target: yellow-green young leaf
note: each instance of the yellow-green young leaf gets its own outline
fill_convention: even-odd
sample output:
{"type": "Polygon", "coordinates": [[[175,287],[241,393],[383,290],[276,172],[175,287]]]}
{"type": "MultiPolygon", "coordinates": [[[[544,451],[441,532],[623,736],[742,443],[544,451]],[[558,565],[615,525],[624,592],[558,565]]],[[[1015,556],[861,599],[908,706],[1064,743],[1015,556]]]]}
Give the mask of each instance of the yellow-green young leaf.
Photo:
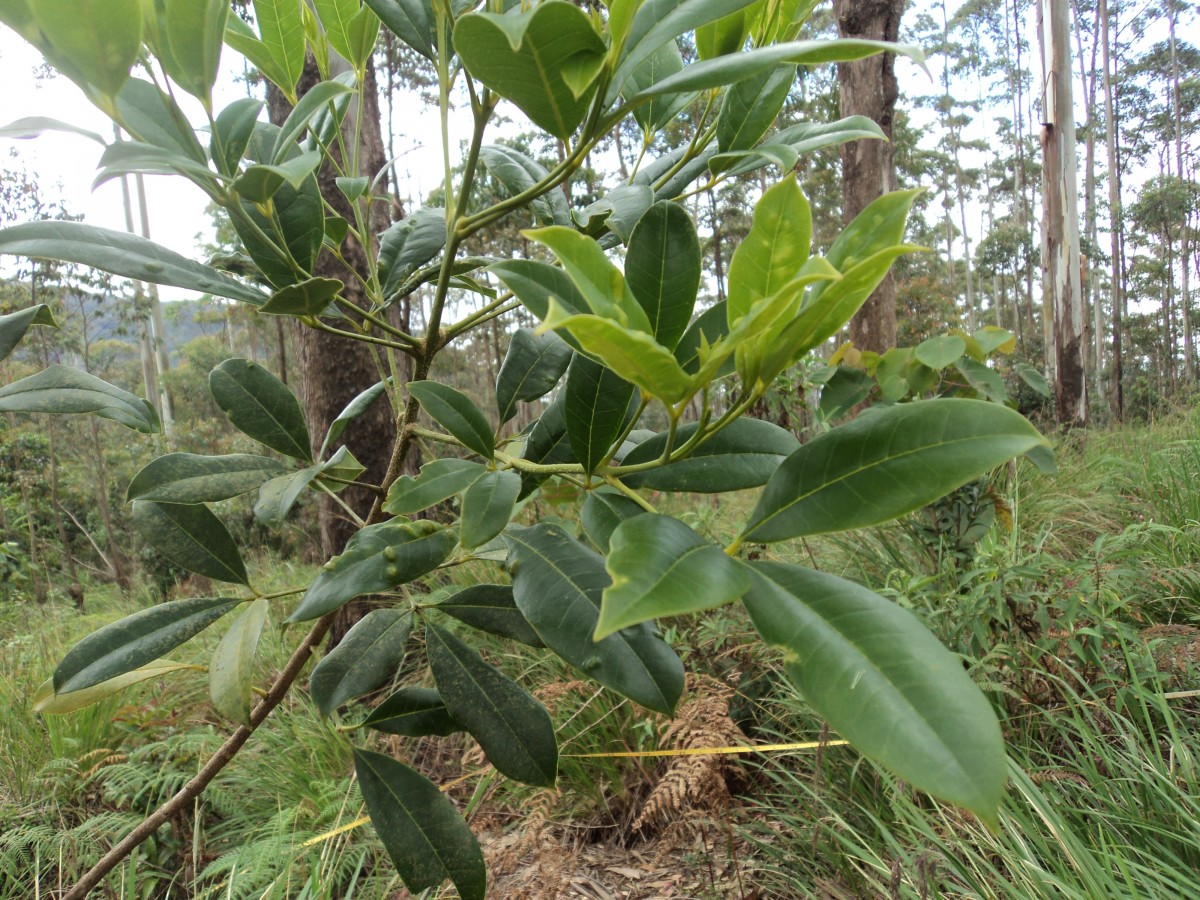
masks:
{"type": "Polygon", "coordinates": [[[764,0],[758,0],[749,7],[741,9],[714,22],[710,22],[696,29],[696,49],[699,59],[705,60],[740,51],[748,37],[750,24],[764,0]]]}
{"type": "Polygon", "coordinates": [[[37,0],[28,6],[45,43],[35,42],[55,67],[84,87],[89,87],[111,100],[120,92],[141,49],[143,18],[141,0],[37,0]]]}
{"type": "Polygon", "coordinates": [[[426,778],[398,761],[378,753],[355,748],[353,752],[357,778],[373,825],[388,854],[409,891],[418,894],[438,886],[448,877],[463,900],[485,900],[487,875],[483,855],[474,836],[448,796],[426,778]]]}
{"type": "Polygon", "coordinates": [[[506,530],[504,537],[510,548],[514,598],[522,614],[549,648],[585,675],[648,708],[671,716],[684,686],[683,664],[649,622],[617,632],[596,643],[591,639],[598,620],[602,593],[611,581],[604,567],[604,558],[580,544],[558,526],[543,523],[529,528],[506,530]]]}
{"type": "Polygon", "coordinates": [[[521,232],[527,237],[547,247],[555,253],[587,306],[587,311],[626,327],[649,334],[652,330],[648,316],[631,292],[621,272],[607,257],[597,241],[572,229],[558,226],[521,232]]]}
{"type": "Polygon", "coordinates": [[[494,434],[486,417],[466,394],[446,385],[432,381],[416,381],[408,383],[408,390],[418,401],[426,413],[450,433],[466,448],[490,460],[494,455],[494,434]]]}
{"type": "Polygon", "coordinates": [[[327,562],[288,621],[295,622],[318,618],[361,595],[386,591],[426,574],[442,563],[457,543],[450,532],[433,522],[421,520],[413,523],[392,521],[365,527],[350,538],[343,553],[327,562]]]}
{"type": "Polygon", "coordinates": [[[48,306],[44,304],[37,305],[6,315],[0,315],[0,362],[8,357],[32,325],[41,325],[58,328],[57,324],[48,306]]]}
{"type": "Polygon", "coordinates": [[[1016,347],[1016,336],[1006,329],[992,325],[986,325],[976,331],[973,336],[985,356],[997,351],[1001,353],[1011,353],[1016,347]]]}
{"type": "Polygon", "coordinates": [[[249,604],[245,611],[232,624],[215,649],[209,669],[210,696],[215,710],[223,716],[239,724],[248,726],[253,698],[252,687],[253,665],[259,640],[269,612],[269,600],[260,597],[249,604]]]}
{"type": "Polygon", "coordinates": [[[275,65],[276,76],[265,73],[291,100],[295,101],[295,88],[302,73],[305,53],[305,39],[303,21],[301,13],[302,0],[254,0],[255,19],[258,25],[264,47],[275,65]]]}
{"type": "Polygon", "coordinates": [[[185,453],[172,453],[157,458],[142,468],[130,483],[127,492],[127,500],[156,500],[161,502],[189,504],[215,502],[237,496],[259,487],[265,482],[287,472],[287,468],[276,460],[267,457],[245,454],[210,456],[185,453]]]}
{"type": "Polygon", "coordinates": [[[211,108],[211,94],[219,68],[220,56],[230,4],[225,0],[164,0],[164,23],[174,70],[170,75],[184,90],[201,100],[206,108],[211,108]]]}
{"type": "Polygon", "coordinates": [[[1021,414],[998,404],[975,400],[942,398],[870,410],[853,421],[813,439],[786,459],[765,487],[743,535],[747,541],[772,542],[813,534],[854,529],[882,523],[925,505],[1012,458],[1049,444],[1021,414]]]}
{"type": "Polygon", "coordinates": [[[591,315],[561,316],[561,312],[552,299],[550,317],[547,321],[547,327],[567,330],[588,354],[600,360],[610,369],[621,374],[624,379],[638,386],[648,395],[657,397],[669,403],[676,403],[688,394],[693,380],[682,369],[671,352],[644,332],[628,329],[610,320],[591,315]]]}
{"type": "Polygon", "coordinates": [[[470,549],[485,544],[501,532],[508,523],[521,488],[521,477],[514,471],[488,471],[467,488],[463,496],[460,520],[460,541],[463,547],[470,549]]]}
{"type": "Polygon", "coordinates": [[[464,727],[451,717],[436,689],[408,685],[392,694],[377,706],[361,724],[381,732],[411,737],[444,736],[464,731],[464,727]]]}
{"type": "Polygon", "coordinates": [[[587,14],[574,5],[560,0],[547,0],[533,8],[512,14],[472,13],[459,17],[453,32],[454,49],[471,75],[501,96],[515,103],[535,124],[559,138],[568,140],[590,107],[595,81],[607,49],[587,14]]]}
{"type": "Polygon", "coordinates": [[[166,602],[140,611],[103,627],[75,644],[65,655],[54,672],[53,682],[56,693],[62,695],[90,688],[151,663],[182,644],[242,602],[236,598],[190,598],[183,600],[166,602]]]}
{"type": "Polygon", "coordinates": [[[90,706],[132,685],[181,670],[203,670],[199,666],[165,660],[157,660],[138,668],[89,687],[63,694],[55,693],[53,679],[48,679],[39,687],[32,700],[32,711],[41,714],[64,714],[90,706]]]}
{"type": "Polygon", "coordinates": [[[717,546],[704,540],[685,524],[669,516],[647,514],[630,518],[620,523],[611,534],[605,568],[613,581],[604,591],[594,638],[600,640],[621,629],[657,618],[715,608],[736,600],[747,588],[749,579],[743,567],[717,546]]]}
{"type": "Polygon", "coordinates": [[[133,522],[140,535],[168,560],[186,569],[220,581],[248,584],[247,573],[236,544],[222,522],[205,505],[168,503],[138,499],[133,505],[133,522]]]}
{"type": "Polygon", "coordinates": [[[990,703],[966,673],[959,658],[945,649],[913,614],[858,585],[831,575],[781,563],[752,563],[752,582],[744,601],[754,625],[765,641],[782,652],[785,670],[810,705],[861,752],[917,788],[970,810],[995,829],[1006,775],[1006,764],[1000,728],[990,703]]]}
{"type": "Polygon", "coordinates": [[[210,390],[218,406],[226,413],[232,424],[249,437],[288,456],[312,463],[311,442],[303,413],[295,396],[285,384],[262,366],[244,359],[228,359],[214,368],[209,377],[210,390]]]}
{"type": "Polygon", "coordinates": [[[515,640],[533,647],[544,647],[543,643],[516,606],[511,585],[487,584],[477,584],[456,592],[436,604],[436,609],[476,629],[515,640]]]}
{"type": "Polygon", "coordinates": [[[466,460],[447,458],[430,461],[423,465],[417,476],[402,476],[392,484],[383,507],[385,512],[397,516],[404,516],[419,512],[458,494],[465,490],[488,471],[483,465],[466,460]]]}
{"type": "Polygon", "coordinates": [[[429,661],[440,695],[450,714],[479,742],[489,761],[502,773],[522,783],[552,788],[556,780],[558,752],[554,726],[544,706],[512,679],[488,664],[470,647],[448,632],[434,625],[426,625],[426,638],[429,661]]]}
{"type": "Polygon", "coordinates": [[[355,624],[339,643],[314,668],[310,681],[310,693],[322,713],[327,715],[347,701],[377,688],[393,677],[403,660],[412,622],[411,614],[397,609],[377,609],[370,612],[355,624]]]}
{"type": "Polygon", "coordinates": [[[810,255],[812,235],[811,207],[792,174],[766,191],[755,207],[752,225],[745,239],[739,244],[730,262],[727,313],[730,326],[734,326],[761,298],[773,296],[797,276],[810,255]]]}

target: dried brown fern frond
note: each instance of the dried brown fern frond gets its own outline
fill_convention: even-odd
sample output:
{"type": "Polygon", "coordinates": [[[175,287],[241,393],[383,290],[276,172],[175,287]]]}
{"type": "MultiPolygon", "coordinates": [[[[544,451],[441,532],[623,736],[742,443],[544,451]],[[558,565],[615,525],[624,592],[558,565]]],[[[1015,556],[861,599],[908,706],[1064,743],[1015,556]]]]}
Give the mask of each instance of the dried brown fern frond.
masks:
{"type": "MultiPolygon", "coordinates": [[[[729,800],[728,777],[729,756],[700,754],[674,757],[647,799],[633,825],[634,831],[645,833],[658,829],[694,811],[706,812],[725,807],[729,800]]],[[[675,720],[663,735],[661,745],[665,749],[697,750],[735,745],[745,737],[730,717],[729,704],[734,690],[711,676],[688,676],[688,690],[692,697],[679,708],[675,720]]]]}

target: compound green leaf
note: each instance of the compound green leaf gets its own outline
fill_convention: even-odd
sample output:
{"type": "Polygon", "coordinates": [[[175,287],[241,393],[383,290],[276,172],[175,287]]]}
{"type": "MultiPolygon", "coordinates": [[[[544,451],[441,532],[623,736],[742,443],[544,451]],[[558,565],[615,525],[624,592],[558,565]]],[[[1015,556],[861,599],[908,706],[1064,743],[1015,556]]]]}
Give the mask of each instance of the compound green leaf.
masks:
{"type": "Polygon", "coordinates": [[[41,714],[63,714],[86,708],[128,687],[153,678],[162,677],[181,670],[196,670],[198,666],[166,660],[157,660],[90,687],[64,694],[55,693],[53,678],[48,679],[39,686],[32,699],[32,711],[41,714]]]}
{"type": "Polygon", "coordinates": [[[532,329],[520,328],[513,334],[497,379],[496,400],[500,424],[505,423],[515,415],[518,401],[530,402],[541,398],[557,384],[565,372],[572,356],[572,348],[554,333],[536,334],[532,329]]]}
{"type": "Polygon", "coordinates": [[[236,544],[224,525],[206,506],[199,504],[162,503],[149,500],[138,500],[133,503],[133,523],[142,537],[165,557],[181,567],[216,580],[248,585],[246,570],[236,544]]]}
{"type": "Polygon", "coordinates": [[[683,689],[683,664],[650,623],[642,623],[595,642],[591,639],[599,618],[602,593],[611,581],[604,567],[604,558],[581,545],[558,526],[543,523],[529,528],[507,530],[504,535],[512,556],[514,598],[520,611],[548,647],[583,674],[648,708],[670,716],[683,689]]]}
{"type": "Polygon", "coordinates": [[[220,272],[134,234],[113,231],[77,222],[42,220],[30,222],[0,230],[0,253],[80,264],[121,276],[156,284],[173,286],[242,301],[259,307],[266,299],[262,291],[236,281],[220,272]]]}
{"type": "Polygon", "coordinates": [[[91,414],[114,421],[139,432],[150,434],[159,431],[159,423],[153,408],[149,403],[82,370],[56,364],[38,373],[0,387],[0,412],[48,413],[53,414],[91,414]]]}
{"type": "Polygon", "coordinates": [[[361,724],[381,732],[411,737],[444,736],[463,731],[464,727],[451,717],[437,689],[409,686],[400,689],[381,702],[361,724]]]}
{"type": "Polygon", "coordinates": [[[771,542],[812,534],[853,529],[879,524],[933,502],[968,481],[1047,442],[1025,418],[1005,406],[978,400],[942,398],[871,410],[851,422],[815,438],[788,457],[768,482],[744,532],[745,540],[771,542]]]}
{"type": "Polygon", "coordinates": [[[411,523],[392,521],[365,527],[350,538],[343,553],[327,562],[288,621],[295,622],[314,619],[333,611],[358,596],[390,590],[430,572],[448,557],[456,542],[452,533],[433,522],[422,520],[411,523]]]}
{"type": "Polygon", "coordinates": [[[312,461],[311,443],[303,413],[296,398],[285,384],[261,365],[244,359],[228,359],[214,368],[209,377],[210,390],[218,406],[226,413],[232,424],[249,437],[288,456],[308,462],[312,461]]]}
{"type": "Polygon", "coordinates": [[[158,457],[142,468],[129,483],[126,500],[154,500],[167,503],[192,504],[220,501],[246,493],[287,472],[287,467],[272,458],[248,454],[213,456],[177,452],[158,457]]]}
{"type": "Polygon", "coordinates": [[[744,601],[754,625],[766,641],[783,652],[786,672],[816,711],[859,750],[917,788],[969,809],[995,829],[1006,773],[1006,763],[1000,729],[990,703],[966,673],[958,657],[946,650],[913,614],[858,585],[831,575],[781,563],[752,563],[752,583],[744,601]]]}
{"type": "Polygon", "coordinates": [[[435,605],[436,609],[476,629],[516,640],[529,646],[540,648],[545,646],[516,606],[511,585],[487,584],[476,584],[452,594],[435,605]]]}
{"type": "Polygon", "coordinates": [[[557,742],[552,721],[544,706],[513,680],[484,661],[476,651],[442,628],[431,624],[426,626],[426,639],[430,665],[441,696],[451,716],[463,725],[479,743],[489,760],[501,773],[522,783],[552,788],[557,778],[557,742]]]}
{"type": "Polygon", "coordinates": [[[811,207],[792,174],[766,191],[755,207],[752,225],[745,239],[739,244],[730,262],[727,316],[731,327],[751,310],[759,300],[775,295],[796,278],[810,255],[812,234],[811,207]]]}
{"type": "Polygon", "coordinates": [[[354,755],[356,773],[371,820],[388,854],[409,891],[416,894],[438,886],[449,877],[463,900],[484,900],[486,889],[486,869],[482,853],[473,834],[446,794],[420,774],[399,762],[381,754],[355,748],[354,755]]]}
{"type": "Polygon", "coordinates": [[[638,221],[629,240],[625,263],[625,278],[634,297],[645,311],[650,323],[651,331],[658,343],[670,350],[674,349],[688,326],[699,290],[701,274],[701,251],[695,227],[686,211],[676,203],[660,202],[652,206],[638,221]]]}
{"type": "Polygon", "coordinates": [[[501,532],[508,523],[521,488],[521,477],[514,471],[487,471],[467,488],[463,496],[460,520],[460,541],[463,547],[470,549],[485,544],[501,532]]]}
{"type": "Polygon", "coordinates": [[[6,315],[0,315],[0,363],[8,357],[33,325],[41,325],[58,328],[58,326],[48,306],[44,304],[37,305],[6,315]]]}
{"type": "Polygon", "coordinates": [[[464,491],[488,471],[485,466],[472,461],[450,458],[431,460],[422,466],[418,476],[402,476],[392,484],[383,507],[384,511],[392,515],[403,516],[422,511],[464,491]]]}
{"type": "Polygon", "coordinates": [[[574,5],[560,0],[548,0],[529,10],[515,9],[506,14],[474,13],[462,16],[454,26],[453,46],[471,75],[522,110],[536,125],[563,140],[568,140],[590,107],[595,78],[603,64],[606,47],[586,13],[574,5]]]}
{"type": "Polygon", "coordinates": [[[209,669],[210,695],[215,710],[223,716],[242,725],[249,725],[253,694],[253,665],[259,640],[269,612],[269,600],[260,597],[249,604],[244,612],[232,624],[215,649],[209,669]]]}
{"type": "Polygon", "coordinates": [[[447,385],[432,381],[414,381],[407,385],[409,391],[418,401],[426,413],[456,438],[468,449],[490,460],[494,455],[494,435],[485,415],[465,394],[447,385]]]}
{"type": "Polygon", "coordinates": [[[241,601],[229,598],[190,598],[155,605],[105,626],[81,640],[68,651],[54,672],[53,684],[56,695],[63,695],[95,686],[151,663],[193,637],[217,619],[239,605],[241,601]]]}
{"type": "Polygon", "coordinates": [[[563,415],[570,447],[575,458],[591,473],[606,456],[623,429],[635,387],[606,367],[582,355],[576,355],[569,364],[564,398],[563,415]]]}
{"type": "MultiPolygon", "coordinates": [[[[622,475],[622,481],[632,487],[663,491],[698,493],[722,493],[765,485],[785,459],[800,447],[799,441],[789,432],[769,422],[750,418],[739,418],[694,448],[687,457],[658,468],[622,475]]],[[[626,466],[639,465],[659,459],[665,449],[668,435],[664,431],[641,443],[626,455],[621,464],[626,466]]],[[[693,423],[678,428],[673,446],[680,448],[695,434],[697,425],[693,423]]]]}
{"type": "Polygon", "coordinates": [[[399,609],[377,609],[370,612],[356,623],[337,645],[315,666],[310,679],[310,694],[323,714],[328,715],[345,702],[375,689],[386,683],[396,672],[403,660],[412,624],[412,615],[399,609]]]}
{"type": "Polygon", "coordinates": [[[742,566],[719,547],[703,539],[685,524],[669,516],[647,514],[630,518],[620,523],[611,534],[605,566],[612,582],[603,592],[600,615],[595,630],[595,639],[600,640],[622,629],[658,618],[719,607],[735,600],[745,592],[749,580],[742,566]]]}

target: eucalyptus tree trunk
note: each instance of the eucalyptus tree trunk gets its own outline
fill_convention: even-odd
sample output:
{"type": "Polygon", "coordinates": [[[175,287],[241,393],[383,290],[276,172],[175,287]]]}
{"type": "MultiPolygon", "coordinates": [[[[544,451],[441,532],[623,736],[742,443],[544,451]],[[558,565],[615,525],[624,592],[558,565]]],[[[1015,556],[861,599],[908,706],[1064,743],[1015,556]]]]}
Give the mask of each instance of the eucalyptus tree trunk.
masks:
{"type": "Polygon", "coordinates": [[[1038,27],[1044,62],[1044,91],[1042,140],[1043,160],[1043,286],[1045,310],[1052,318],[1052,342],[1056,415],[1058,422],[1066,426],[1087,425],[1087,395],[1084,371],[1085,328],[1077,206],[1076,135],[1072,104],[1071,58],[1069,46],[1069,11],[1065,0],[1040,0],[1038,27]]]}
{"type": "Polygon", "coordinates": [[[1123,285],[1120,262],[1122,257],[1121,234],[1121,206],[1119,184],[1119,158],[1117,153],[1116,126],[1112,80],[1112,67],[1109,17],[1107,0],[1099,0],[1106,132],[1106,148],[1108,163],[1107,183],[1110,214],[1111,289],[1112,341],[1112,407],[1115,418],[1119,421],[1123,416],[1122,351],[1122,308],[1123,285]]]}
{"type": "MultiPolygon", "coordinates": [[[[895,187],[895,172],[891,139],[895,106],[899,91],[893,54],[885,53],[837,66],[841,116],[864,115],[878,124],[888,140],[862,140],[848,143],[841,146],[843,221],[847,224],[874,200],[895,187]]],[[[835,0],[833,9],[840,37],[897,41],[904,0],[835,0]]],[[[858,348],[879,352],[885,351],[896,344],[896,282],[890,272],[850,322],[850,338],[858,348]]]]}
{"type": "MultiPolygon", "coordinates": [[[[1189,229],[1190,203],[1186,208],[1181,228],[1181,287],[1179,300],[1182,313],[1184,364],[1184,380],[1190,384],[1195,378],[1190,303],[1189,229]]],[[[1172,92],[1176,173],[1181,183],[1186,183],[1182,139],[1182,118],[1179,65],[1176,35],[1176,22],[1178,15],[1178,8],[1174,0],[1167,1],[1172,92]]]]}

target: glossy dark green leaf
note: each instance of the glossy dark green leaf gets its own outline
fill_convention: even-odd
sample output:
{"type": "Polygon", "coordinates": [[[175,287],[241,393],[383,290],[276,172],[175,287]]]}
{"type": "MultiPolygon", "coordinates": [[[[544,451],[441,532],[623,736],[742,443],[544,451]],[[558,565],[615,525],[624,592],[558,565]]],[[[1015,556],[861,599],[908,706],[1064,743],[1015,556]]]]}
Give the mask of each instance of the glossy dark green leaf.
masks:
{"type": "Polygon", "coordinates": [[[311,443],[303,412],[291,390],[264,367],[245,359],[228,359],[214,368],[209,377],[209,386],[215,401],[239,430],[255,440],[286,455],[308,462],[312,461],[311,443]]]}
{"type": "Polygon", "coordinates": [[[464,447],[488,459],[494,456],[494,434],[486,417],[465,394],[449,386],[433,381],[414,381],[407,385],[408,390],[419,402],[426,413],[462,443],[464,447]]]}
{"type": "Polygon", "coordinates": [[[170,52],[176,68],[171,77],[181,87],[207,105],[211,100],[212,89],[217,77],[226,21],[230,8],[227,0],[165,0],[165,21],[170,52]]]}
{"type": "Polygon", "coordinates": [[[792,174],[766,191],[755,206],[752,226],[746,237],[737,247],[730,262],[727,314],[731,326],[748,314],[759,300],[776,295],[797,277],[810,254],[812,233],[811,207],[792,174]]]}
{"type": "Polygon", "coordinates": [[[723,101],[717,124],[717,138],[719,149],[723,152],[749,149],[754,146],[770,127],[780,112],[795,78],[795,66],[784,65],[773,69],[765,70],[752,77],[731,85],[723,101]]]}
{"type": "Polygon", "coordinates": [[[306,43],[303,22],[299,5],[289,0],[254,0],[255,19],[260,31],[262,42],[275,65],[278,74],[264,73],[292,99],[303,70],[306,43]]]}
{"type": "Polygon", "coordinates": [[[521,488],[521,477],[514,471],[487,471],[466,489],[463,495],[460,519],[460,541],[463,547],[470,549],[485,544],[501,532],[508,523],[521,488]]]}
{"type": "Polygon", "coordinates": [[[456,542],[452,533],[433,522],[422,520],[411,523],[392,521],[365,527],[350,538],[343,553],[327,562],[288,621],[295,622],[317,618],[336,609],[358,596],[390,590],[430,572],[447,558],[456,542]]]}
{"type": "Polygon", "coordinates": [[[170,503],[192,504],[221,501],[245,493],[288,471],[287,467],[271,458],[247,454],[212,456],[183,453],[171,453],[157,458],[142,468],[129,483],[126,500],[146,499],[170,503]]]}
{"type": "Polygon", "coordinates": [[[708,22],[696,28],[696,44],[697,54],[702,61],[742,50],[748,37],[752,20],[761,8],[763,3],[754,3],[749,7],[745,7],[714,21],[708,22]]]}
{"type": "Polygon", "coordinates": [[[823,416],[829,420],[837,420],[846,415],[868,397],[875,384],[874,380],[862,370],[840,366],[822,387],[819,407],[823,416]]]}
{"type": "Polygon", "coordinates": [[[267,299],[258,289],[240,283],[211,268],[131,233],[113,231],[77,222],[39,220],[0,230],[0,254],[5,254],[76,263],[121,276],[156,284],[169,285],[203,293],[209,293],[259,306],[267,299]]]}
{"type": "Polygon", "coordinates": [[[254,164],[247,167],[234,181],[232,187],[242,199],[257,204],[264,204],[276,195],[285,184],[299,190],[312,177],[323,159],[320,152],[314,150],[304,152],[278,164],[254,164]]]}
{"type": "Polygon", "coordinates": [[[537,335],[532,329],[520,328],[513,334],[497,379],[496,399],[500,423],[507,422],[516,412],[518,401],[530,402],[541,398],[557,384],[566,370],[572,355],[570,347],[553,332],[537,335]]]}
{"type": "Polygon", "coordinates": [[[377,609],[370,612],[356,623],[337,645],[314,667],[310,680],[310,693],[322,713],[328,715],[345,702],[380,687],[393,676],[403,660],[412,622],[411,614],[397,609],[377,609]]]}
{"type": "Polygon", "coordinates": [[[402,476],[391,485],[383,510],[392,515],[403,516],[422,511],[462,492],[488,471],[485,466],[471,461],[451,458],[445,458],[431,461],[423,465],[417,476],[402,476]]]}
{"type": "Polygon", "coordinates": [[[148,174],[183,175],[207,192],[214,193],[216,181],[208,167],[194,161],[179,153],[136,141],[118,141],[109,145],[102,154],[99,164],[100,168],[92,184],[93,190],[113,179],[130,174],[148,174]]]}
{"type": "Polygon", "coordinates": [[[433,10],[420,0],[364,0],[365,4],[372,9],[386,27],[410,47],[431,61],[436,61],[436,44],[433,10]]]}
{"type": "Polygon", "coordinates": [[[659,202],[650,208],[638,222],[629,241],[625,264],[625,276],[630,289],[649,319],[652,333],[660,344],[669,349],[675,349],[691,318],[700,284],[701,258],[699,241],[691,218],[680,205],[668,202],[659,202]]]}
{"type": "Polygon", "coordinates": [[[356,67],[361,66],[365,58],[369,57],[380,22],[368,6],[365,10],[370,19],[366,24],[360,18],[364,13],[359,0],[313,0],[313,4],[331,46],[337,53],[356,67]]]}
{"type": "Polygon", "coordinates": [[[442,736],[464,731],[464,727],[451,717],[437,689],[408,686],[400,689],[381,702],[361,724],[381,732],[411,737],[442,736]]]}
{"type": "Polygon", "coordinates": [[[81,640],[68,651],[54,672],[54,689],[58,695],[82,690],[136,669],[159,658],[193,637],[217,619],[239,605],[241,601],[229,598],[190,598],[185,600],[165,602],[140,611],[103,627],[81,640]]]}
{"type": "Polygon", "coordinates": [[[214,651],[209,670],[210,696],[215,710],[223,716],[242,725],[249,725],[253,696],[253,665],[260,637],[268,616],[270,600],[261,597],[248,604],[245,610],[232,624],[214,651]]]}
{"type": "Polygon", "coordinates": [[[965,343],[961,337],[951,334],[934,336],[923,341],[915,349],[915,356],[921,363],[934,369],[942,369],[952,364],[964,354],[966,347],[965,343]]]}
{"type": "Polygon", "coordinates": [[[543,643],[516,606],[511,585],[487,584],[476,584],[452,594],[436,604],[436,609],[459,620],[472,627],[489,633],[513,639],[532,647],[543,647],[543,643]]]}
{"type": "MultiPolygon", "coordinates": [[[[529,310],[543,322],[549,314],[551,298],[566,311],[576,313],[588,312],[588,305],[568,274],[560,268],[540,261],[517,259],[494,264],[490,269],[520,301],[529,310]]],[[[566,334],[561,337],[574,348],[579,349],[578,345],[570,335],[566,334]]]]}
{"type": "Polygon", "coordinates": [[[752,584],[744,602],[760,635],[783,652],[785,671],[816,711],[859,750],[914,786],[972,811],[994,828],[1007,770],[1000,729],[990,703],[967,675],[958,657],[947,651],[914,615],[860,586],[828,574],[779,563],[754,563],[752,584]]]}
{"type": "Polygon", "coordinates": [[[741,565],[716,545],[703,539],[685,524],[669,516],[647,514],[630,518],[618,525],[611,535],[606,567],[612,583],[603,591],[600,616],[595,629],[595,639],[600,640],[621,629],[659,618],[714,608],[730,603],[745,592],[749,580],[741,565]]]}
{"type": "Polygon", "coordinates": [[[391,379],[380,381],[356,395],[337,416],[330,425],[318,456],[323,457],[332,445],[343,435],[350,424],[362,415],[384,394],[391,379]]]}
{"type": "Polygon", "coordinates": [[[236,544],[223,523],[204,505],[165,503],[147,500],[138,500],[133,503],[133,523],[143,539],[170,561],[186,569],[216,580],[241,584],[248,584],[246,569],[236,544]]]}
{"type": "Polygon", "coordinates": [[[7,358],[33,325],[41,325],[58,328],[58,326],[48,306],[44,304],[37,305],[6,315],[0,315],[0,362],[7,358]]]}
{"type": "Polygon", "coordinates": [[[453,32],[454,47],[470,74],[501,96],[515,103],[536,125],[563,140],[568,140],[589,109],[595,80],[603,63],[606,47],[586,13],[574,5],[558,0],[548,0],[530,9],[501,14],[487,12],[467,14],[458,19],[453,32]]]}
{"type": "Polygon", "coordinates": [[[983,363],[978,362],[968,357],[962,357],[954,365],[973,390],[986,399],[994,403],[1005,403],[1008,398],[1007,392],[1003,380],[997,371],[983,363]]]}
{"type": "MultiPolygon", "coordinates": [[[[566,392],[562,391],[533,424],[528,433],[522,457],[531,462],[548,465],[571,463],[575,461],[569,440],[565,417],[566,392]]],[[[529,495],[544,481],[545,477],[522,471],[522,498],[529,495]]]]}
{"type": "Polygon", "coordinates": [[[943,398],[871,410],[853,421],[813,439],[786,459],[768,482],[743,534],[747,540],[771,542],[812,534],[853,529],[879,524],[925,505],[1011,459],[1048,443],[1022,415],[998,404],[975,400],[943,398]]]}
{"type": "MultiPolygon", "coordinates": [[[[633,96],[657,82],[682,70],[683,60],[677,41],[671,40],[658,48],[631,73],[623,88],[625,96],[633,96]]],[[[653,133],[661,130],[687,108],[694,98],[693,93],[655,97],[648,103],[640,104],[634,108],[633,114],[644,133],[653,133]]]]}
{"type": "Polygon", "coordinates": [[[211,155],[219,171],[226,175],[232,175],[237,172],[239,163],[253,133],[263,101],[253,98],[241,98],[228,105],[216,116],[211,137],[211,155]]]}
{"type": "Polygon", "coordinates": [[[129,428],[148,434],[158,432],[159,426],[157,416],[149,403],[82,370],[60,365],[53,365],[43,371],[0,387],[0,412],[48,413],[53,414],[91,414],[117,422],[129,428]]]}
{"type": "Polygon", "coordinates": [[[426,627],[426,639],[430,665],[441,697],[452,717],[463,725],[479,743],[492,765],[503,774],[522,783],[552,788],[557,778],[557,743],[553,723],[544,706],[512,679],[485,662],[476,651],[442,628],[429,623],[426,627]]]}
{"type": "Polygon", "coordinates": [[[606,229],[622,241],[627,243],[637,223],[654,202],[654,193],[647,185],[622,184],[615,187],[601,198],[581,211],[573,214],[586,234],[598,238],[606,229]]]}
{"type": "Polygon", "coordinates": [[[259,310],[261,314],[296,316],[317,316],[323,313],[333,299],[345,286],[341,280],[331,278],[315,277],[277,290],[259,310]]]}
{"type": "Polygon", "coordinates": [[[324,489],[336,494],[345,487],[342,481],[356,481],[365,473],[366,469],[353,455],[347,446],[343,445],[325,462],[319,465],[318,479],[324,489]]]}
{"type": "Polygon", "coordinates": [[[583,674],[650,709],[671,715],[683,689],[683,664],[649,622],[613,634],[598,643],[591,639],[599,617],[601,595],[611,580],[604,567],[604,558],[581,545],[559,527],[543,523],[529,528],[505,531],[512,559],[514,596],[518,607],[546,645],[583,674]]]}
{"type": "MultiPolygon", "coordinates": [[[[491,173],[501,182],[510,195],[515,196],[533,188],[548,177],[548,171],[539,163],[513,148],[503,145],[486,145],[480,149],[480,159],[491,173]]],[[[531,201],[531,206],[538,219],[546,224],[571,225],[571,213],[566,197],[560,188],[555,187],[531,201]]]]}
{"type": "Polygon", "coordinates": [[[575,355],[568,368],[563,414],[572,453],[588,472],[593,471],[606,456],[623,429],[635,387],[607,368],[584,356],[575,355]]]}
{"type": "Polygon", "coordinates": [[[354,755],[356,773],[371,820],[388,854],[408,889],[415,895],[437,886],[449,877],[463,900],[484,900],[486,889],[486,869],[482,853],[474,836],[447,795],[424,777],[400,762],[380,754],[355,748],[354,755]]]}
{"type": "Polygon", "coordinates": [[[337,97],[351,92],[351,88],[336,80],[321,82],[305,93],[292,110],[274,137],[274,142],[268,158],[262,162],[276,165],[288,159],[301,135],[308,129],[315,116],[337,97]]]}
{"type": "MultiPolygon", "coordinates": [[[[799,441],[788,431],[766,421],[741,417],[694,448],[688,457],[661,467],[623,475],[622,479],[628,486],[663,491],[702,493],[722,493],[765,485],[786,458],[800,447],[799,441]]],[[[643,464],[660,458],[666,446],[667,435],[664,431],[636,446],[621,462],[626,466],[643,464]]],[[[674,446],[680,448],[694,435],[697,427],[694,423],[680,427],[677,431],[674,446]]]]}
{"type": "Polygon", "coordinates": [[[380,237],[378,263],[379,275],[383,296],[388,298],[397,291],[408,277],[420,267],[438,255],[446,243],[446,214],[444,209],[437,207],[423,207],[411,215],[390,226],[380,237]]]}
{"type": "Polygon", "coordinates": [[[613,488],[606,487],[588,492],[581,510],[581,522],[588,537],[602,553],[608,553],[611,534],[621,522],[627,519],[648,513],[641,505],[613,488]]]}

